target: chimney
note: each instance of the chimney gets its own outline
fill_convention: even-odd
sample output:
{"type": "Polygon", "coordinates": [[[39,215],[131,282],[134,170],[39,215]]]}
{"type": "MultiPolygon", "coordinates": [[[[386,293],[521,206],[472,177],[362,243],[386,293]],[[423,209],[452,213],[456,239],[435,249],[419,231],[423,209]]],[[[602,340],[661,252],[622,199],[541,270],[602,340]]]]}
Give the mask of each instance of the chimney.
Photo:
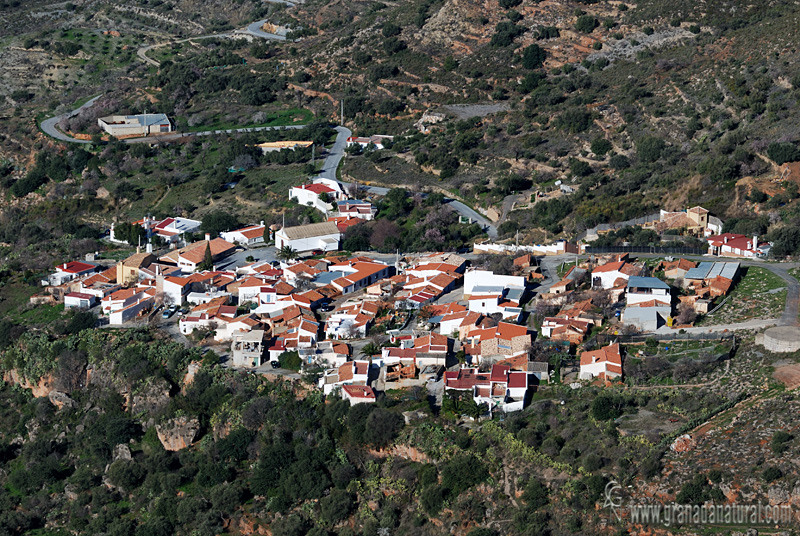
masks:
{"type": "Polygon", "coordinates": [[[757,235],[754,235],[752,245],[752,250],[756,250],[758,247],[757,235]]]}
{"type": "Polygon", "coordinates": [[[205,240],[210,242],[211,238],[209,233],[205,233],[205,240]]]}
{"type": "Polygon", "coordinates": [[[724,244],[727,244],[728,240],[728,238],[726,235],[724,238],[724,244]]]}
{"type": "Polygon", "coordinates": [[[148,242],[146,245],[146,252],[152,254],[153,252],[153,244],[148,242]]]}
{"type": "Polygon", "coordinates": [[[265,224],[264,225],[264,220],[261,220],[260,222],[260,226],[264,226],[265,224]]]}

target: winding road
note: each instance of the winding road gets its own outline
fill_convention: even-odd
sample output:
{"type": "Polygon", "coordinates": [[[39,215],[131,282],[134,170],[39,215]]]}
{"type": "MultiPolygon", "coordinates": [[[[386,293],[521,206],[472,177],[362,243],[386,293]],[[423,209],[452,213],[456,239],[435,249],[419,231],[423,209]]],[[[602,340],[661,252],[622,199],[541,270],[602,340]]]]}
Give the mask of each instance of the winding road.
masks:
{"type": "Polygon", "coordinates": [[[69,112],[44,120],[41,124],[41,129],[48,135],[61,141],[84,144],[92,143],[90,141],[73,138],[65,134],[56,128],[56,126],[62,119],[72,117],[78,114],[84,109],[90,107],[93,103],[103,95],[97,95],[78,108],[69,112]]]}

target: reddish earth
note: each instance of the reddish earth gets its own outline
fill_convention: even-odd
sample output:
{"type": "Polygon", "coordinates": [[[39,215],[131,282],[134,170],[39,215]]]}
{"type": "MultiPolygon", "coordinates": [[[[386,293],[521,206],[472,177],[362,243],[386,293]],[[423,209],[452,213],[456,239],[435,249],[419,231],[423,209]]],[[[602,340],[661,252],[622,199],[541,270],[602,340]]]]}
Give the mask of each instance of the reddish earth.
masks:
{"type": "Polygon", "coordinates": [[[778,367],[773,373],[773,378],[786,386],[787,390],[791,390],[800,386],[800,364],[794,364],[778,367]]]}

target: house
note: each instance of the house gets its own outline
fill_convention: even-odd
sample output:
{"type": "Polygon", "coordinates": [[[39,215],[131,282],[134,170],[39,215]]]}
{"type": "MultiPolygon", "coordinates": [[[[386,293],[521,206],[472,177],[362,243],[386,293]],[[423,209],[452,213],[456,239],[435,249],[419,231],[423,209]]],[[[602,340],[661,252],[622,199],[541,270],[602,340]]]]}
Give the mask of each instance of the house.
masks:
{"type": "Polygon", "coordinates": [[[638,306],[627,306],[623,311],[621,317],[621,322],[626,325],[632,326],[642,332],[652,332],[667,324],[671,314],[671,307],[662,305],[651,305],[645,307],[643,303],[638,306]]]}
{"type": "Polygon", "coordinates": [[[154,299],[155,289],[142,289],[132,288],[130,289],[121,289],[105,297],[101,302],[101,309],[104,314],[108,314],[109,318],[109,324],[114,325],[121,325],[133,319],[151,309],[155,303],[154,299]]]}
{"type": "Polygon", "coordinates": [[[717,256],[751,258],[762,257],[767,256],[771,248],[771,244],[767,242],[759,242],[757,236],[753,236],[752,239],[740,234],[726,233],[707,238],[708,246],[708,254],[717,256]]]}
{"type": "Polygon", "coordinates": [[[343,294],[348,294],[367,287],[380,280],[384,279],[393,275],[394,267],[381,262],[366,258],[357,258],[346,261],[346,263],[334,264],[329,267],[329,272],[342,274],[342,276],[332,281],[331,285],[343,294]]]}
{"type": "Polygon", "coordinates": [[[339,243],[341,238],[341,234],[337,226],[334,222],[324,222],[320,223],[283,228],[275,232],[275,242],[278,249],[288,246],[298,252],[305,252],[314,250],[327,251],[335,251],[339,249],[339,243]]]}
{"type": "Polygon", "coordinates": [[[372,145],[379,150],[384,149],[384,143],[393,141],[394,136],[382,135],[373,135],[369,137],[347,137],[347,143],[348,147],[356,145],[366,148],[370,145],[372,145]]]}
{"type": "Polygon", "coordinates": [[[467,335],[464,347],[466,353],[481,360],[491,357],[500,356],[513,356],[525,353],[530,346],[532,339],[527,327],[500,321],[495,327],[491,327],[475,329],[467,335]]]}
{"type": "Polygon", "coordinates": [[[220,233],[220,237],[224,240],[230,243],[243,245],[244,246],[250,246],[264,242],[265,225],[263,221],[258,225],[254,225],[231,231],[220,233]]]}
{"type": "Polygon", "coordinates": [[[575,289],[575,285],[573,281],[566,279],[562,279],[551,286],[548,293],[555,295],[562,294],[575,289]]]}
{"type": "Polygon", "coordinates": [[[351,406],[360,403],[372,403],[376,402],[376,395],[374,390],[368,386],[354,385],[344,384],[341,389],[342,395],[342,399],[348,401],[351,406]]]}
{"type": "Polygon", "coordinates": [[[98,126],[110,135],[119,138],[135,137],[162,134],[168,133],[174,130],[173,124],[165,114],[158,113],[156,114],[120,115],[115,115],[98,118],[98,126]]]}
{"type": "Polygon", "coordinates": [[[326,370],[323,375],[319,380],[319,385],[325,395],[329,394],[336,388],[346,385],[356,385],[367,386],[370,374],[370,361],[356,360],[349,361],[336,368],[326,370]]]}
{"type": "Polygon", "coordinates": [[[186,234],[191,233],[198,232],[201,225],[201,221],[178,217],[170,217],[160,221],[157,221],[151,218],[146,218],[140,222],[144,228],[148,231],[148,238],[155,234],[171,244],[182,243],[186,234]]]}
{"type": "Polygon", "coordinates": [[[665,278],[674,279],[683,278],[691,270],[697,266],[695,262],[682,258],[681,258],[671,262],[661,262],[657,268],[663,270],[665,278]]]}
{"type": "Polygon", "coordinates": [[[96,301],[95,295],[78,292],[72,292],[64,295],[64,308],[69,309],[73,308],[88,309],[92,307],[96,301]]]}
{"type": "Polygon", "coordinates": [[[366,201],[356,200],[340,200],[335,205],[336,212],[335,216],[341,218],[356,218],[367,221],[374,219],[377,212],[377,207],[366,201]]]}
{"type": "Polygon", "coordinates": [[[671,230],[702,237],[720,233],[722,228],[722,221],[715,217],[711,216],[708,210],[700,206],[696,206],[683,211],[672,212],[660,210],[660,220],[649,225],[645,225],[645,228],[651,228],[661,233],[671,230]]]}
{"type": "Polygon", "coordinates": [[[291,187],[289,194],[290,199],[296,200],[300,205],[311,206],[326,214],[333,209],[331,203],[339,198],[339,192],[327,185],[317,183],[291,187]],[[327,197],[327,201],[323,200],[323,194],[327,197]]]}
{"type": "Polygon", "coordinates": [[[622,358],[619,344],[615,343],[598,350],[582,352],[580,360],[580,366],[579,379],[588,380],[597,377],[608,380],[622,376],[622,358]]]}
{"type": "Polygon", "coordinates": [[[627,305],[635,305],[644,302],[654,301],[661,305],[667,306],[671,306],[672,299],[669,285],[657,278],[651,277],[631,276],[628,281],[626,292],[627,305]]]}
{"type": "Polygon", "coordinates": [[[497,275],[490,271],[475,269],[467,269],[464,276],[464,295],[467,300],[469,296],[475,292],[475,287],[481,287],[485,289],[487,287],[514,288],[522,290],[526,289],[525,278],[520,276],[497,275]]]}
{"type": "Polygon", "coordinates": [[[79,261],[73,261],[56,266],[56,272],[49,275],[47,280],[42,281],[43,285],[52,285],[56,286],[61,285],[78,277],[90,274],[97,271],[97,266],[79,261]]]}
{"type": "Polygon", "coordinates": [[[152,253],[144,252],[138,252],[123,260],[118,262],[116,266],[116,282],[120,284],[134,284],[139,281],[142,270],[154,263],[157,259],[152,253]]]}
{"type": "Polygon", "coordinates": [[[192,272],[197,270],[198,266],[204,262],[206,250],[210,250],[212,262],[216,263],[234,252],[236,246],[220,238],[211,239],[207,233],[205,240],[192,243],[182,248],[173,251],[161,257],[160,260],[175,264],[185,272],[192,272]]]}
{"type": "Polygon", "coordinates": [[[621,279],[627,281],[630,276],[641,274],[641,269],[622,260],[614,262],[610,262],[603,265],[599,266],[592,271],[592,286],[595,288],[610,289],[617,285],[617,280],[621,279]]]}
{"type": "Polygon", "coordinates": [[[593,323],[589,321],[570,318],[546,317],[542,323],[541,328],[542,335],[549,338],[553,341],[561,341],[576,345],[582,343],[593,323]]]}
{"type": "Polygon", "coordinates": [[[231,346],[231,355],[234,366],[251,367],[256,367],[263,364],[263,358],[265,347],[265,337],[266,331],[257,329],[247,332],[239,332],[233,335],[231,346]]]}

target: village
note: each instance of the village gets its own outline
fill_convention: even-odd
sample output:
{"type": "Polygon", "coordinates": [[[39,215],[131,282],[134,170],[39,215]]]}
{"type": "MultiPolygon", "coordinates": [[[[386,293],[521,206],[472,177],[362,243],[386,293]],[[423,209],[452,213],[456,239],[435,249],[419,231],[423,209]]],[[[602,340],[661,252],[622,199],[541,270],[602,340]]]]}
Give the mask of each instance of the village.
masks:
{"type": "MultiPolygon", "coordinates": [[[[64,307],[94,311],[102,328],[131,328],[147,323],[190,345],[199,344],[216,352],[223,366],[264,374],[289,375],[316,374],[316,383],[325,395],[337,393],[352,404],[375,402],[383,391],[423,387],[439,406],[445,397],[469,400],[472,417],[523,410],[537,389],[551,382],[567,383],[575,389],[590,383],[606,384],[624,380],[627,342],[642,342],[644,337],[671,339],[694,328],[694,322],[720,307],[746,271],[739,260],[762,258],[770,246],[754,237],[721,233],[721,222],[699,206],[678,213],[664,212],[649,225],[670,229],[678,228],[708,241],[707,260],[650,256],[635,259],[627,253],[594,254],[583,245],[561,241],[548,245],[475,244],[472,253],[434,252],[418,254],[341,253],[341,244],[350,226],[373,219],[378,209],[371,202],[349,197],[347,186],[335,180],[322,178],[290,188],[289,199],[325,213],[326,222],[290,227],[255,224],[197,240],[201,222],[179,217],[158,220],[148,217],[132,223],[143,228],[148,239],[157,235],[166,246],[156,253],[151,240],[127,258],[110,264],[91,257],[59,265],[43,283],[44,292],[31,298],[32,303],[63,303],[64,307]],[[512,270],[501,273],[479,267],[484,256],[513,255],[512,270]]],[[[351,139],[349,143],[375,143],[368,139],[351,139]]],[[[112,226],[109,241],[120,243],[112,226]]]]}

